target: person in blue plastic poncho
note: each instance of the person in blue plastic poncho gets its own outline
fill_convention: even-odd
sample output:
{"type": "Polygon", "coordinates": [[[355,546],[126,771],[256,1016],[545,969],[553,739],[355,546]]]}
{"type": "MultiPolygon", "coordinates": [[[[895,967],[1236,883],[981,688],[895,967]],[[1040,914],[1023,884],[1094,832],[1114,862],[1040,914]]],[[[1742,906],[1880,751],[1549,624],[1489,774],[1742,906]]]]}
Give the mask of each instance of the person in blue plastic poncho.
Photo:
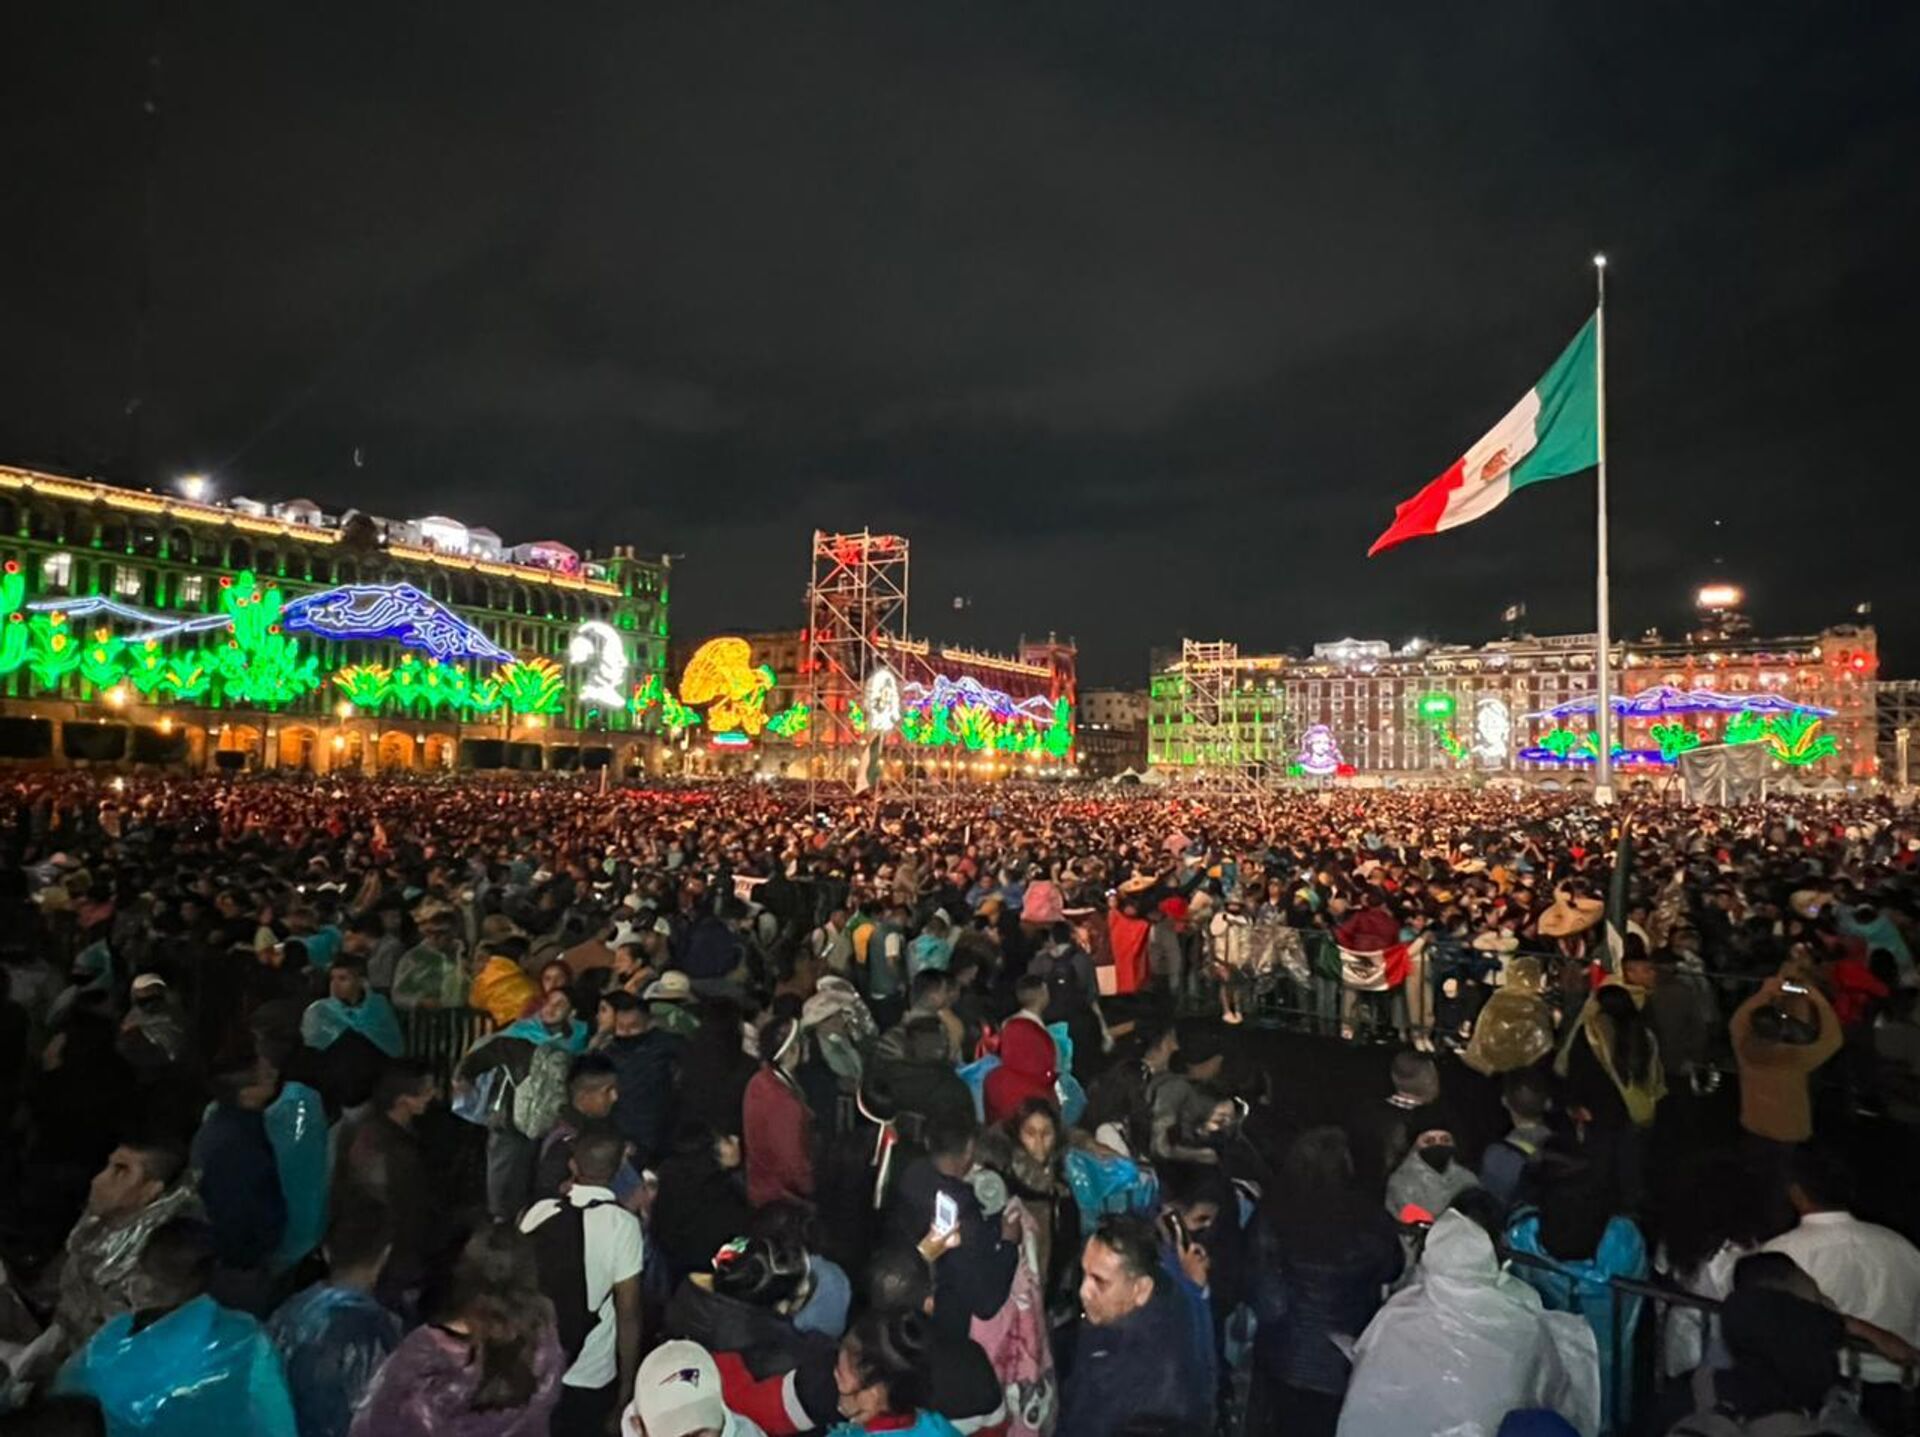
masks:
{"type": "Polygon", "coordinates": [[[389,1058],[397,1058],[405,1047],[396,1013],[387,998],[369,988],[363,960],[341,951],[329,966],[329,996],[308,1006],[301,1020],[301,1036],[308,1046],[324,1051],[346,1032],[359,1032],[389,1058]]]}
{"type": "Polygon", "coordinates": [[[329,1276],[285,1301],[271,1317],[266,1329],[283,1360],[301,1437],[346,1437],[355,1412],[372,1379],[401,1338],[400,1320],[373,1296],[394,1237],[391,1213],[378,1199],[359,1197],[344,1206],[330,1227],[324,1249],[329,1265],[329,1276]]]}
{"type": "Polygon", "coordinates": [[[205,1224],[178,1218],[153,1234],[143,1251],[133,1286],[134,1311],[114,1318],[65,1364],[56,1380],[54,1392],[89,1396],[101,1405],[110,1437],[208,1437],[228,1433],[259,1437],[299,1437],[293,1407],[279,1357],[261,1326],[250,1317],[222,1308],[205,1293],[214,1255],[205,1224]]]}
{"type": "Polygon", "coordinates": [[[1545,1261],[1545,1266],[1516,1262],[1511,1271],[1538,1292],[1547,1310],[1577,1314],[1585,1319],[1597,1341],[1602,1379],[1602,1432],[1614,1429],[1616,1409],[1631,1410],[1632,1344],[1642,1304],[1640,1298],[1623,1296],[1616,1316],[1610,1281],[1616,1277],[1642,1281],[1649,1275],[1645,1240],[1633,1220],[1616,1210],[1615,1186],[1599,1168],[1550,1153],[1543,1166],[1544,1187],[1539,1210],[1522,1209],[1510,1224],[1505,1239],[1511,1251],[1545,1261]]]}

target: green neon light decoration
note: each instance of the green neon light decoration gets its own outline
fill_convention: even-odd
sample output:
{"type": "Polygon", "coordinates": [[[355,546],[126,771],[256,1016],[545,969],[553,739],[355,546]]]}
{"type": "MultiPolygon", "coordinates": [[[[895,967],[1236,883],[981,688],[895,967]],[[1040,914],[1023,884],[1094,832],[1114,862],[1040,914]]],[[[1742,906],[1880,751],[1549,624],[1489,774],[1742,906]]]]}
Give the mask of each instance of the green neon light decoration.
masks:
{"type": "Polygon", "coordinates": [[[332,675],[332,683],[341,690],[347,701],[357,709],[370,713],[377,711],[387,698],[391,688],[391,672],[382,665],[369,663],[342,667],[332,675]]]}
{"type": "Polygon", "coordinates": [[[82,678],[97,689],[103,691],[117,686],[125,675],[121,659],[124,641],[112,635],[111,630],[101,629],[95,632],[93,640],[82,648],[79,668],[82,678]]]}
{"type": "Polygon", "coordinates": [[[0,575],[0,675],[13,673],[26,661],[29,644],[29,631],[25,617],[21,611],[25,595],[25,580],[17,562],[8,561],[0,575]]]}
{"type": "Polygon", "coordinates": [[[165,685],[169,657],[157,640],[147,640],[135,645],[129,645],[125,651],[128,679],[141,698],[151,699],[159,696],[165,685]]]}
{"type": "MultiPolygon", "coordinates": [[[[0,677],[24,670],[36,692],[58,692],[77,679],[97,694],[125,686],[146,701],[277,708],[332,686],[360,711],[483,717],[506,708],[523,715],[559,715],[568,707],[564,670],[550,659],[534,656],[506,664],[484,680],[456,661],[405,654],[392,666],[368,661],[323,670],[313,644],[284,632],[287,597],[280,584],[249,569],[219,580],[218,611],[208,617],[194,603],[183,606],[200,627],[171,626],[156,639],[113,632],[52,603],[28,610],[28,577],[19,561],[0,564],[0,677]]],[[[699,717],[677,703],[666,711],[659,668],[665,656],[651,652],[654,673],[629,706],[636,719],[654,706],[662,706],[680,732],[699,717]]],[[[760,703],[773,684],[772,672],[757,665],[745,706],[754,710],[748,724],[761,722],[760,703]]]]}
{"type": "Polygon", "coordinates": [[[766,731],[778,737],[792,739],[807,731],[810,725],[810,707],[803,701],[770,716],[766,723],[766,731]]]}
{"type": "Polygon", "coordinates": [[[1455,733],[1450,725],[1457,711],[1456,699],[1450,694],[1437,691],[1422,696],[1416,701],[1415,709],[1418,719],[1428,725],[1438,746],[1456,765],[1466,763],[1471,755],[1471,747],[1455,733]]]}
{"type": "Polygon", "coordinates": [[[225,645],[214,644],[207,652],[208,665],[218,677],[224,696],[231,702],[269,707],[279,706],[320,686],[317,657],[302,656],[299,641],[284,634],[280,626],[285,598],[278,586],[262,586],[252,570],[244,570],[231,580],[222,579],[220,601],[233,629],[225,645]]]}
{"type": "Polygon", "coordinates": [[[1648,732],[1657,745],[1664,761],[1673,762],[1683,753],[1699,747],[1703,741],[1699,733],[1677,722],[1652,724],[1648,732]]]}
{"type": "Polygon", "coordinates": [[[81,647],[70,631],[67,616],[62,612],[35,613],[28,622],[28,666],[36,682],[44,689],[56,689],[65,677],[78,668],[82,661],[81,647]]]}
{"type": "Polygon", "coordinates": [[[206,698],[212,687],[214,678],[204,661],[205,650],[193,649],[175,656],[168,662],[163,678],[164,685],[178,700],[190,702],[206,698]]]}
{"type": "Polygon", "coordinates": [[[498,677],[501,694],[508,707],[516,713],[529,716],[557,713],[563,709],[565,698],[564,677],[559,665],[550,659],[537,656],[512,662],[501,667],[498,677]]]}
{"type": "Polygon", "coordinates": [[[1555,728],[1540,737],[1539,746],[1561,759],[1567,759],[1576,749],[1597,751],[1597,744],[1593,743],[1590,735],[1582,735],[1564,728],[1555,728]]]}

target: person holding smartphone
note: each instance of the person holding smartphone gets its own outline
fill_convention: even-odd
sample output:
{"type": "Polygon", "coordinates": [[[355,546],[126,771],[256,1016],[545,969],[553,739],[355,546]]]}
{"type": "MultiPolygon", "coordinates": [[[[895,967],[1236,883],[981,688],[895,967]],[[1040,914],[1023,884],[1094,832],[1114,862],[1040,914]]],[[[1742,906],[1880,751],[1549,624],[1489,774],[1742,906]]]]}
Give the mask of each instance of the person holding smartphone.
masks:
{"type": "Polygon", "coordinates": [[[944,1115],[925,1124],[924,1142],[928,1154],[910,1163],[899,1177],[889,1206],[887,1227],[892,1241],[903,1247],[933,1243],[942,1250],[935,1267],[933,1321],[943,1332],[966,1336],[973,1318],[990,1318],[1001,1309],[1011,1289],[1019,1255],[1017,1223],[1011,1219],[989,1220],[967,1179],[975,1164],[975,1124],[944,1115]]]}
{"type": "Polygon", "coordinates": [[[1729,1027],[1740,1078],[1741,1125],[1749,1143],[1782,1163],[1792,1148],[1814,1136],[1809,1076],[1838,1052],[1844,1039],[1839,1021],[1824,993],[1796,970],[1771,976],[1733,1015],[1729,1027]]]}

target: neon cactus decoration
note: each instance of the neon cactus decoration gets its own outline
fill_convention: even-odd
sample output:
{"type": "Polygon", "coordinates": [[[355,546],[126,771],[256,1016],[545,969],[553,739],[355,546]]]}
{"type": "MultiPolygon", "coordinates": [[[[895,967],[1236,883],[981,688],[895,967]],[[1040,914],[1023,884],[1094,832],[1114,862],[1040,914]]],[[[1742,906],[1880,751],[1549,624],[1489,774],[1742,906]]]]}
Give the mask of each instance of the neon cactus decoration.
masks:
{"type": "Polygon", "coordinates": [[[288,702],[319,686],[318,659],[301,655],[298,641],[282,632],[283,595],[278,586],[263,586],[251,570],[244,570],[232,580],[222,579],[221,605],[232,626],[232,635],[224,646],[214,645],[208,655],[210,666],[219,677],[224,695],[230,701],[271,707],[288,702]]]}
{"type": "Polygon", "coordinates": [[[157,640],[146,639],[126,648],[127,676],[136,691],[143,697],[155,697],[164,686],[169,657],[157,640]]]}
{"type": "Polygon", "coordinates": [[[124,676],[120,654],[124,642],[106,629],[95,631],[92,641],[81,650],[80,672],[83,679],[96,688],[104,691],[117,685],[124,676]]]}
{"type": "Polygon", "coordinates": [[[1820,732],[1824,721],[1809,709],[1760,719],[1744,713],[1728,725],[1724,739],[1727,744],[1765,743],[1780,762],[1796,767],[1808,766],[1837,752],[1837,743],[1832,735],[1820,732]]]}
{"type": "Polygon", "coordinates": [[[1677,722],[1653,724],[1647,732],[1657,745],[1663,761],[1670,762],[1677,761],[1679,755],[1700,746],[1703,741],[1699,733],[1677,722]]]}
{"type": "MultiPolygon", "coordinates": [[[[78,680],[97,692],[125,686],[145,701],[277,708],[331,685],[359,710],[484,717],[507,708],[521,715],[564,713],[567,699],[564,671],[551,660],[535,656],[518,662],[460,617],[408,585],[350,586],[288,599],[279,585],[248,570],[220,580],[215,612],[157,612],[98,595],[29,600],[21,564],[0,564],[0,676],[25,670],[34,689],[52,692],[78,680]],[[290,631],[296,630],[334,637],[384,640],[428,652],[403,654],[393,665],[372,661],[346,664],[328,674],[290,631]],[[507,662],[483,680],[465,660],[496,660],[507,662]]],[[[616,705],[615,723],[668,700],[657,672],[629,703],[616,705]]],[[[669,711],[679,732],[698,718],[676,700],[669,711]]],[[[763,666],[754,671],[754,684],[770,690],[773,676],[763,666]]]]}
{"type": "Polygon", "coordinates": [[[67,615],[60,610],[50,612],[35,613],[29,622],[28,666],[36,682],[43,688],[53,690],[82,663],[81,647],[70,631],[67,615]]]}
{"type": "Polygon", "coordinates": [[[516,660],[502,667],[497,676],[501,697],[512,712],[527,716],[559,713],[564,705],[565,694],[562,670],[553,660],[537,657],[516,660]]]}
{"type": "Polygon", "coordinates": [[[774,736],[791,740],[806,732],[810,725],[810,707],[803,701],[768,717],[765,731],[774,736]]]}
{"type": "Polygon", "coordinates": [[[27,658],[29,639],[28,623],[21,611],[24,597],[25,581],[17,562],[8,560],[0,574],[0,674],[10,674],[20,668],[27,658]]]}
{"type": "Polygon", "coordinates": [[[379,664],[360,664],[343,667],[334,673],[332,680],[354,707],[368,713],[374,712],[385,702],[391,689],[391,671],[379,664]]]}

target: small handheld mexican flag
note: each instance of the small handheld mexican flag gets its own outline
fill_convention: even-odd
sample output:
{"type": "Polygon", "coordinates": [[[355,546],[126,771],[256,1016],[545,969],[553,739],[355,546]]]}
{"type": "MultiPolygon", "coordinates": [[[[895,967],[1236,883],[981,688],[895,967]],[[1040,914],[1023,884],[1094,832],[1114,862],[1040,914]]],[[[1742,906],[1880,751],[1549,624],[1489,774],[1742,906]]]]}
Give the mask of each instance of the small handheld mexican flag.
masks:
{"type": "Polygon", "coordinates": [[[1503,503],[1514,489],[1588,469],[1598,463],[1596,319],[1591,317],[1539,382],[1487,434],[1437,478],[1397,507],[1393,522],[1368,550],[1369,557],[1411,538],[1433,534],[1479,519],[1503,503]]]}

